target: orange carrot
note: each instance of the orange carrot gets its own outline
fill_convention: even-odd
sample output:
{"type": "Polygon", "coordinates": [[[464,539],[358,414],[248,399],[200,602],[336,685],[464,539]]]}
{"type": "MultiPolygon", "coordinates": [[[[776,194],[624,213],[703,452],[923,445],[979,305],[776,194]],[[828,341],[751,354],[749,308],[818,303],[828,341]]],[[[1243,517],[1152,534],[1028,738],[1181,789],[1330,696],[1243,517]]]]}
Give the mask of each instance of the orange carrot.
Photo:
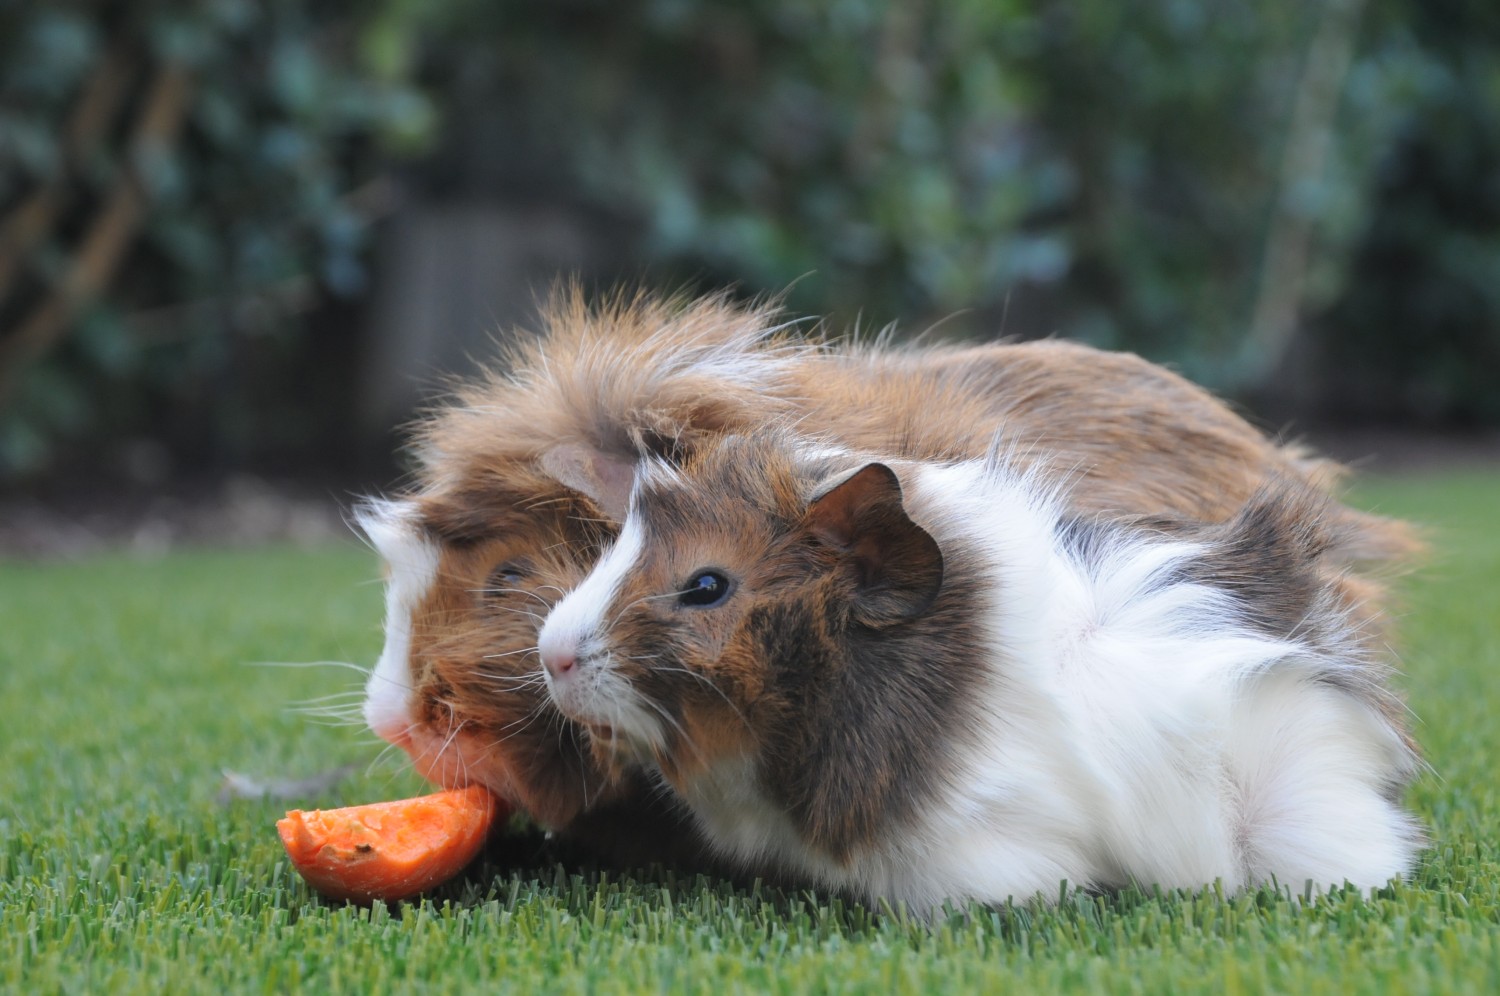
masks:
{"type": "Polygon", "coordinates": [[[509,806],[479,785],[416,798],[329,810],[291,811],[276,824],[278,832],[295,868],[319,892],[330,899],[363,902],[378,900],[393,901],[412,897],[456,876],[477,854],[496,819],[509,813],[509,806]]]}

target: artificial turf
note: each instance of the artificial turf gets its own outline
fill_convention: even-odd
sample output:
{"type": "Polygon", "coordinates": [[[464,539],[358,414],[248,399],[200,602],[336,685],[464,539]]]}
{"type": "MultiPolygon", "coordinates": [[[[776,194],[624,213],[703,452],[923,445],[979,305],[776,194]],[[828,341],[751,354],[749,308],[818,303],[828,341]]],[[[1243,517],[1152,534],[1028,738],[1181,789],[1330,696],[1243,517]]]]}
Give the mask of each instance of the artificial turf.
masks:
{"type": "MultiPolygon", "coordinates": [[[[702,992],[773,991],[1087,990],[1165,992],[1500,992],[1500,721],[1500,529],[1500,474],[1474,473],[1364,485],[1358,501],[1430,525],[1436,554],[1405,586],[1403,679],[1432,770],[1410,792],[1411,804],[1432,827],[1434,843],[1411,879],[1367,897],[1344,891],[1301,905],[1268,890],[1227,900],[1215,894],[1064,895],[1058,904],[954,911],[931,925],[826,899],[649,871],[621,874],[550,863],[556,852],[526,835],[498,849],[463,881],[419,902],[367,909],[320,902],[290,870],[272,827],[286,803],[216,801],[223,769],[290,777],[376,757],[377,747],[357,727],[320,725],[290,706],[358,688],[359,675],[337,667],[267,668],[254,662],[373,661],[380,643],[378,568],[363,548],[178,553],[149,563],[118,556],[65,565],[0,564],[0,990],[21,992],[340,991],[702,992]]],[[[411,794],[421,786],[392,759],[304,803],[326,807],[411,794]]]]}

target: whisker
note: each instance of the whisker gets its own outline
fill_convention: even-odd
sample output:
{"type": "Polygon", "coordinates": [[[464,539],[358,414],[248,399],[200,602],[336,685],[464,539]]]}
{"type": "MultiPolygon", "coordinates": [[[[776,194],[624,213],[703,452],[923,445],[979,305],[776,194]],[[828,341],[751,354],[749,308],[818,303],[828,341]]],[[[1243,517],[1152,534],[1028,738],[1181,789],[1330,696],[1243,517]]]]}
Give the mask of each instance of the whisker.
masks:
{"type": "Polygon", "coordinates": [[[326,697],[290,702],[282,707],[286,710],[296,712],[336,711],[352,713],[362,711],[364,695],[350,696],[326,697]]]}
{"type": "MultiPolygon", "coordinates": [[[[465,726],[467,721],[458,721],[455,708],[452,702],[446,702],[441,703],[446,706],[449,712],[449,730],[442,743],[433,756],[434,763],[440,762],[443,756],[454,743],[458,734],[465,726]]],[[[467,765],[461,753],[458,758],[466,781],[467,779],[467,765]]]]}
{"type": "Polygon", "coordinates": [[[328,660],[304,662],[284,661],[255,661],[245,662],[245,666],[256,667],[301,668],[332,667],[349,669],[365,675],[370,674],[374,668],[345,661],[328,660]]]}
{"type": "Polygon", "coordinates": [[[686,732],[680,723],[668,713],[664,707],[644,696],[640,696],[638,700],[644,703],[652,709],[675,730],[681,741],[690,748],[698,760],[703,761],[706,757],[701,749],[686,732]]]}
{"type": "Polygon", "coordinates": [[[519,725],[519,728],[498,738],[487,745],[486,749],[491,749],[510,739],[523,733],[534,724],[536,720],[546,712],[550,702],[544,699],[520,719],[500,728],[503,732],[519,725]]]}
{"type": "Polygon", "coordinates": [[[543,617],[528,609],[520,609],[503,606],[496,606],[502,611],[510,612],[527,616],[540,626],[545,621],[543,617]]]}
{"type": "Polygon", "coordinates": [[[336,727],[363,731],[368,728],[362,716],[356,715],[306,713],[300,715],[301,721],[309,725],[316,725],[336,727]]]}
{"type": "Polygon", "coordinates": [[[361,705],[365,699],[365,691],[337,691],[331,694],[321,694],[310,699],[297,699],[287,704],[303,708],[309,708],[309,706],[332,705],[361,705]]]}
{"type": "Polygon", "coordinates": [[[531,675],[506,676],[502,675],[488,675],[475,671],[470,674],[481,680],[504,686],[511,690],[518,690],[545,686],[545,679],[531,675]]]}
{"type": "Polygon", "coordinates": [[[698,680],[719,695],[739,720],[746,728],[750,729],[749,721],[725,692],[707,675],[684,668],[656,667],[652,670],[662,673],[679,673],[688,675],[698,680]]]}
{"type": "Polygon", "coordinates": [[[336,704],[324,703],[325,704],[291,705],[284,707],[284,711],[301,714],[318,715],[357,716],[363,714],[363,707],[361,703],[336,704]]]}
{"type": "Polygon", "coordinates": [[[313,697],[304,700],[300,700],[303,704],[334,700],[342,698],[353,699],[363,698],[366,692],[361,688],[355,688],[313,697]]]}
{"type": "Polygon", "coordinates": [[[532,646],[525,648],[502,653],[482,655],[482,659],[497,659],[515,655],[531,653],[539,651],[539,646],[532,646]]]}
{"type": "Polygon", "coordinates": [[[466,590],[471,593],[488,594],[497,594],[520,593],[537,600],[550,610],[552,604],[534,592],[520,588],[472,588],[466,590]]]}
{"type": "MultiPolygon", "coordinates": [[[[373,772],[377,764],[389,758],[397,756],[392,752],[397,749],[395,744],[389,744],[373,759],[366,772],[367,776],[373,772]]],[[[406,771],[411,770],[408,766],[392,765],[383,783],[387,787],[393,785],[406,771]]]]}
{"type": "Polygon", "coordinates": [[[643,596],[623,607],[617,614],[609,625],[609,629],[613,630],[623,615],[635,607],[647,601],[656,600],[666,598],[676,598],[681,592],[669,592],[663,594],[643,596]]]}

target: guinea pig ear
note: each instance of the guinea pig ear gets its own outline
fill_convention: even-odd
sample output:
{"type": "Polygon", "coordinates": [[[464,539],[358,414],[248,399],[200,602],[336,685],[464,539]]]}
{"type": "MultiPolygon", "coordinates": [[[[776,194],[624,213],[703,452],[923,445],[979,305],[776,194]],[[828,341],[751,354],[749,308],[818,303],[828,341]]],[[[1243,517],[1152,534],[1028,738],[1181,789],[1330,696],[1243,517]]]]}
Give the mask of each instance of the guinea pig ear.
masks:
{"type": "Polygon", "coordinates": [[[578,444],[560,444],[543,454],[540,461],[543,470],[556,481],[590,498],[604,514],[618,523],[624,523],[634,480],[635,462],[622,457],[609,455],[587,446],[578,444]]]}
{"type": "Polygon", "coordinates": [[[858,591],[854,607],[855,616],[869,626],[882,627],[920,614],[929,608],[939,592],[944,574],[944,559],[937,542],[905,513],[900,485],[895,473],[883,463],[871,463],[838,482],[813,500],[806,513],[804,527],[814,539],[841,552],[856,571],[858,591]]]}

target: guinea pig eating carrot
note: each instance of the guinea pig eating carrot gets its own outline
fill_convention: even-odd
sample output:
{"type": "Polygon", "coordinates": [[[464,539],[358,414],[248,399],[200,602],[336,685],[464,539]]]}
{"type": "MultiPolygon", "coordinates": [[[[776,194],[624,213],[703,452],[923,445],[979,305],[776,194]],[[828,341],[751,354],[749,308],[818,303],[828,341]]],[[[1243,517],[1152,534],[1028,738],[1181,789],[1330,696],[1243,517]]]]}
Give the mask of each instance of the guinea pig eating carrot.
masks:
{"type": "MultiPolygon", "coordinates": [[[[899,458],[934,460],[981,457],[997,434],[1009,442],[1017,465],[1052,483],[1072,482],[1064,500],[1071,512],[1125,519],[1172,517],[1223,523],[1271,477],[1288,477],[1321,489],[1333,485],[1333,466],[1269,439],[1203,390],[1141,359],[1060,342],[907,348],[808,343],[786,338],[774,309],[716,296],[696,299],[617,298],[590,308],[575,291],[559,295],[545,312],[543,335],[518,340],[495,371],[460,389],[416,427],[412,484],[396,498],[369,503],[359,516],[367,534],[390,565],[385,648],[367,684],[365,718],[377,734],[405,748],[420,771],[442,785],[482,782],[550,827],[572,832],[617,853],[626,840],[628,857],[669,856],[688,846],[673,830],[673,815],[609,753],[594,752],[590,731],[559,714],[542,685],[535,658],[539,624],[562,593],[578,585],[616,533],[624,508],[590,496],[579,482],[601,473],[627,483],[633,461],[645,454],[683,461],[728,434],[753,432],[780,418],[840,445],[899,458]]],[[[1404,526],[1332,504],[1325,514],[1342,525],[1323,560],[1329,582],[1355,601],[1378,608],[1380,587],[1350,566],[1397,557],[1412,547],[1404,526]]]]}

